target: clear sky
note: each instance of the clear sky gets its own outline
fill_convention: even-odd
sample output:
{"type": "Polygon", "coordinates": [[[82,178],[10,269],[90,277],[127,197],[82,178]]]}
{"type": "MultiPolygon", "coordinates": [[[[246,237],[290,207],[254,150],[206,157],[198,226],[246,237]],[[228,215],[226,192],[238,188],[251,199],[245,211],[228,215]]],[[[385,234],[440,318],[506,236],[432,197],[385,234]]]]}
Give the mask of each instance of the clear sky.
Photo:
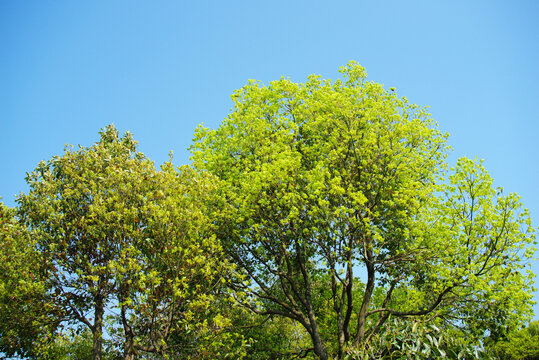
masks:
{"type": "MultiPolygon", "coordinates": [[[[539,227],[539,83],[539,2],[518,0],[496,1],[389,1],[292,1],[120,1],[0,1],[0,195],[8,206],[14,206],[14,195],[27,190],[23,177],[41,161],[61,154],[66,143],[88,146],[97,141],[99,129],[113,122],[121,132],[131,130],[139,142],[141,151],[159,164],[167,159],[169,151],[174,151],[176,165],[188,163],[188,149],[197,123],[216,128],[231,108],[230,94],[252,78],[266,82],[285,76],[299,82],[314,73],[334,79],[338,77],[337,68],[354,59],[367,68],[369,79],[397,89],[397,93],[420,105],[427,105],[442,130],[450,133],[450,143],[454,149],[451,160],[461,156],[482,158],[497,186],[503,186],[506,192],[517,192],[539,227]]],[[[535,273],[539,273],[538,260],[532,264],[535,273]]]]}

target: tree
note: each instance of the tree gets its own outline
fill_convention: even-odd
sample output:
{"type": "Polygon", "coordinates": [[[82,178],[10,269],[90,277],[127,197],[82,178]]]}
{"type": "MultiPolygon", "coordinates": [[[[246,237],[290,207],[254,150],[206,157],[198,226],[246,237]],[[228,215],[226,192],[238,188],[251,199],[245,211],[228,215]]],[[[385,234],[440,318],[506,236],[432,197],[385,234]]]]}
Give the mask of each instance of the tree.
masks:
{"type": "Polygon", "coordinates": [[[61,309],[54,305],[54,296],[49,295],[46,280],[47,267],[44,265],[42,256],[35,248],[36,239],[35,235],[19,222],[14,211],[0,202],[0,352],[8,356],[35,357],[41,349],[54,339],[54,334],[59,325],[59,319],[62,313],[61,309]]]}
{"type": "Polygon", "coordinates": [[[48,275],[48,282],[55,295],[57,304],[65,310],[64,322],[87,326],[93,336],[93,359],[101,359],[104,318],[106,306],[113,298],[120,285],[116,280],[126,271],[115,264],[133,250],[133,242],[140,238],[140,209],[147,195],[147,185],[143,180],[153,176],[155,172],[153,164],[141,154],[136,152],[136,144],[129,133],[120,139],[116,130],[111,126],[102,131],[100,142],[91,147],[75,150],[67,147],[64,155],[40,164],[27,178],[31,191],[18,197],[20,218],[36,232],[38,249],[51,270],[48,275]]]}
{"type": "Polygon", "coordinates": [[[234,283],[235,287],[253,296],[238,299],[246,306],[260,314],[283,316],[301,324],[310,336],[314,353],[321,359],[343,358],[348,350],[362,347],[378,334],[390,318],[410,319],[420,317],[425,321],[438,318],[474,330],[478,337],[485,333],[490,316],[495,312],[499,323],[517,324],[530,314],[530,279],[520,273],[522,261],[531,257],[534,232],[527,211],[522,208],[517,195],[504,196],[492,187],[492,181],[480,163],[461,159],[453,171],[446,170],[447,135],[440,132],[427,112],[374,82],[368,82],[363,68],[353,62],[340,69],[345,79],[332,82],[313,75],[302,85],[283,78],[266,86],[254,81],[232,94],[234,109],[217,130],[197,127],[192,153],[195,166],[218,177],[231,209],[230,215],[216,219],[225,251],[251,281],[234,283]],[[329,293],[325,301],[331,312],[316,304],[329,293]],[[359,283],[360,274],[365,274],[366,283],[359,283]],[[373,294],[378,294],[380,302],[373,302],[373,294]]]}
{"type": "Polygon", "coordinates": [[[35,237],[35,246],[31,251],[37,252],[48,270],[44,276],[46,293],[53,296],[54,305],[62,310],[55,321],[71,328],[86,327],[92,334],[92,359],[102,359],[104,332],[115,341],[116,350],[127,360],[146,353],[162,356],[168,352],[181,353],[181,345],[187,352],[196,353],[202,345],[205,351],[213,350],[232,335],[224,330],[228,319],[219,312],[229,296],[221,291],[233,267],[223,259],[208,216],[214,193],[211,176],[198,174],[187,167],[177,170],[168,161],[158,172],[150,160],[136,150],[136,143],[128,132],[122,138],[112,125],[101,131],[100,141],[89,148],[67,148],[64,154],[42,163],[27,178],[31,190],[18,198],[18,216],[35,237]],[[209,311],[213,305],[212,318],[209,311]]]}
{"type": "Polygon", "coordinates": [[[311,359],[312,350],[309,344],[310,339],[304,328],[299,324],[287,318],[272,316],[262,316],[252,312],[244,312],[239,320],[235,325],[239,330],[243,330],[243,334],[248,341],[249,345],[246,350],[246,358],[256,360],[279,360],[300,359],[304,358],[311,359]]]}
{"type": "MultiPolygon", "coordinates": [[[[78,333],[70,329],[66,329],[55,336],[54,341],[48,344],[40,350],[39,356],[36,356],[37,359],[58,360],[90,360],[92,357],[93,336],[89,329],[85,328],[82,332],[78,333]]],[[[116,354],[112,346],[108,346],[106,341],[102,354],[102,358],[106,360],[110,360],[119,358],[118,354],[116,354]]]]}
{"type": "Polygon", "coordinates": [[[484,351],[468,341],[453,329],[449,328],[442,329],[435,324],[410,321],[404,321],[398,318],[393,318],[385,324],[384,329],[369,340],[364,349],[355,349],[349,354],[348,359],[352,360],[367,360],[376,359],[407,360],[413,359],[422,360],[443,358],[444,359],[490,360],[494,359],[484,351]]]}
{"type": "MultiPolygon", "coordinates": [[[[229,310],[234,304],[230,302],[230,296],[225,290],[226,279],[233,278],[233,266],[223,258],[220,245],[216,240],[208,214],[216,211],[213,178],[207,175],[197,173],[185,165],[177,171],[168,161],[152,179],[152,197],[142,215],[144,225],[142,241],[118,263],[119,267],[132,270],[128,276],[130,283],[124,283],[118,288],[119,298],[121,335],[126,337],[124,353],[124,358],[129,359],[147,352],[181,359],[227,357],[241,359],[243,352],[242,340],[230,327],[229,310]]],[[[124,271],[119,276],[126,276],[124,271]]]]}
{"type": "Polygon", "coordinates": [[[507,337],[489,345],[488,349],[495,355],[494,359],[507,360],[531,360],[539,358],[539,321],[533,321],[528,326],[517,331],[510,332],[507,337]]]}

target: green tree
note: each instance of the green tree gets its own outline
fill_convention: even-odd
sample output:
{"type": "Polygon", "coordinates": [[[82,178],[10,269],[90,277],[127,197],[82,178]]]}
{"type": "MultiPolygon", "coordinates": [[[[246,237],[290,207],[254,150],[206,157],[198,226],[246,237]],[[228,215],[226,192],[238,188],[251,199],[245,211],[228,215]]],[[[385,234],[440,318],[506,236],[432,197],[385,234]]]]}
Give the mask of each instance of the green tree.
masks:
{"type": "MultiPolygon", "coordinates": [[[[121,335],[126,337],[124,353],[126,359],[138,357],[144,352],[181,359],[202,358],[231,358],[238,359],[242,357],[242,341],[231,328],[228,310],[234,305],[225,287],[226,282],[233,276],[233,266],[224,259],[220,246],[215,237],[209,215],[217,210],[216,203],[214,179],[207,175],[202,175],[185,166],[176,171],[171,162],[167,162],[153,178],[152,194],[141,220],[145,224],[140,242],[117,263],[121,269],[130,269],[128,282],[119,287],[119,298],[121,335]]],[[[121,271],[118,276],[125,277],[127,272],[121,271]]]]}
{"type": "Polygon", "coordinates": [[[115,264],[133,250],[133,241],[140,239],[140,208],[147,194],[145,178],[153,176],[155,172],[152,162],[136,151],[136,144],[130,135],[119,138],[116,130],[111,126],[102,131],[100,142],[91,147],[75,150],[67,147],[63,156],[42,163],[26,178],[31,191],[18,197],[20,218],[36,232],[38,248],[47,264],[51,264],[47,280],[56,297],[55,301],[65,312],[64,320],[70,324],[85,325],[93,334],[93,359],[101,359],[105,308],[121,286],[117,283],[118,275],[124,272],[115,264]]]}
{"type": "Polygon", "coordinates": [[[36,236],[18,221],[14,209],[10,209],[0,202],[0,352],[8,356],[35,357],[41,349],[53,340],[53,335],[60,324],[62,310],[54,305],[54,295],[48,294],[46,276],[48,269],[41,254],[35,248],[36,236]]]}
{"type": "MultiPolygon", "coordinates": [[[[181,353],[181,346],[191,353],[217,351],[225,341],[236,341],[232,333],[223,331],[229,320],[217,310],[226,307],[224,303],[230,296],[221,290],[233,269],[220,255],[221,251],[208,216],[214,193],[211,176],[198,174],[187,167],[177,170],[169,163],[165,163],[160,171],[156,170],[153,163],[136,149],[136,143],[128,132],[121,138],[113,125],[102,130],[99,142],[88,148],[67,148],[63,155],[42,163],[26,178],[31,190],[18,198],[20,220],[35,236],[35,250],[48,269],[45,275],[46,293],[54,295],[54,305],[62,310],[57,320],[71,328],[86,327],[92,334],[92,359],[102,359],[104,332],[114,341],[113,347],[125,360],[152,354],[159,356],[181,353]]],[[[230,350],[239,352],[237,358],[241,357],[241,346],[230,350]]]]}
{"type": "Polygon", "coordinates": [[[534,321],[524,328],[510,333],[507,337],[489,345],[488,350],[492,352],[496,359],[503,360],[534,360],[539,359],[539,321],[534,321]]]}
{"type": "Polygon", "coordinates": [[[493,358],[480,348],[472,344],[464,338],[457,328],[441,328],[433,323],[426,323],[411,321],[404,321],[398,318],[392,318],[386,322],[383,330],[371,338],[363,349],[353,349],[346,358],[352,360],[371,360],[376,359],[401,360],[409,360],[414,359],[423,360],[444,358],[442,359],[492,360],[493,358]]]}
{"type": "Polygon", "coordinates": [[[299,358],[303,358],[312,359],[312,350],[310,344],[310,339],[304,328],[299,324],[287,318],[270,315],[263,316],[250,312],[242,314],[241,320],[234,325],[243,331],[242,333],[249,343],[249,345],[246,350],[246,358],[254,360],[285,360],[299,358]]]}
{"type": "Polygon", "coordinates": [[[492,187],[492,181],[481,165],[466,159],[461,159],[452,173],[446,170],[446,135],[440,132],[427,112],[376,83],[367,81],[364,69],[353,62],[340,69],[345,79],[332,82],[313,75],[302,85],[286,79],[271,82],[267,87],[253,81],[233,94],[234,109],[217,130],[198,127],[191,150],[195,166],[217,176],[231,209],[230,216],[219,218],[220,235],[226,251],[251,282],[234,282],[235,287],[252,296],[239,299],[246,306],[259,314],[283,316],[301,324],[310,336],[314,353],[321,359],[342,358],[348,350],[362,347],[380,332],[389,317],[408,319],[420,317],[457,323],[474,330],[478,337],[485,333],[489,317],[495,310],[500,322],[517,324],[530,315],[530,279],[520,274],[522,260],[531,257],[534,234],[527,211],[523,210],[516,195],[504,196],[492,187]],[[323,297],[331,312],[316,304],[323,297]],[[364,284],[357,279],[362,272],[367,280],[364,284]],[[380,302],[373,302],[373,294],[378,294],[380,302]]]}
{"type": "MultiPolygon", "coordinates": [[[[53,360],[90,360],[92,357],[93,334],[87,328],[78,333],[70,329],[66,329],[58,333],[54,339],[54,341],[49,343],[40,349],[40,354],[34,358],[40,359],[53,360]]],[[[105,360],[119,359],[118,355],[114,350],[106,341],[101,358],[105,360]]]]}
{"type": "Polygon", "coordinates": [[[241,359],[245,354],[246,342],[234,327],[233,320],[236,315],[236,304],[225,284],[236,277],[235,266],[225,258],[220,244],[217,240],[211,219],[221,216],[223,199],[216,192],[217,179],[206,173],[201,175],[186,165],[176,170],[170,162],[166,162],[152,180],[152,190],[144,214],[143,241],[136,245],[136,256],[130,255],[123,259],[124,263],[121,267],[132,269],[132,283],[120,290],[120,320],[125,338],[124,359],[139,358],[143,356],[176,359],[241,359]],[[133,267],[133,258],[139,259],[137,266],[133,267]]]}

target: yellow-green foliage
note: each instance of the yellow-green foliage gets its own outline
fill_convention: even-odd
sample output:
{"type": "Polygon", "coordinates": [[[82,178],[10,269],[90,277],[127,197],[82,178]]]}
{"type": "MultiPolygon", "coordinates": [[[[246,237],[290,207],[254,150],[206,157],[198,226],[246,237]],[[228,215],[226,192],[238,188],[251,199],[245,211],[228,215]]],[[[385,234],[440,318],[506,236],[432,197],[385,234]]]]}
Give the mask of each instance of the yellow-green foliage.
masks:
{"type": "Polygon", "coordinates": [[[58,317],[62,315],[62,310],[47,291],[47,274],[49,269],[42,256],[36,249],[36,236],[17,220],[14,209],[7,208],[4,204],[0,203],[0,351],[9,356],[17,354],[21,356],[35,356],[39,348],[51,340],[51,336],[59,322],[58,317]]]}
{"type": "Polygon", "coordinates": [[[254,80],[232,94],[233,110],[217,129],[197,128],[192,149],[193,166],[174,167],[171,160],[158,168],[139,151],[130,133],[120,136],[113,126],[104,128],[97,143],[89,147],[67,147],[63,154],[42,162],[27,177],[29,192],[18,197],[16,209],[0,208],[0,352],[46,358],[45,354],[67,354],[71,343],[94,359],[110,357],[161,359],[284,359],[295,356],[325,360],[364,354],[366,350],[382,355],[387,350],[403,356],[450,353],[449,347],[473,351],[475,346],[503,340],[531,316],[532,274],[524,274],[523,264],[533,256],[536,230],[516,194],[505,195],[493,182],[481,162],[463,158],[451,169],[446,161],[448,135],[441,132],[427,110],[367,79],[365,70],[354,61],[339,70],[344,78],[334,81],[311,75],[304,84],[282,78],[266,86],[254,80]],[[459,336],[459,342],[422,341],[432,336],[432,323],[459,336]],[[414,344],[396,334],[400,329],[411,334],[414,344]],[[400,348],[383,347],[388,340],[395,340],[400,348]],[[84,327],[83,337],[69,334],[84,327]]]}
{"type": "Polygon", "coordinates": [[[231,205],[231,213],[217,221],[225,250],[251,280],[251,285],[237,283],[237,287],[260,301],[243,301],[255,312],[287,317],[303,325],[312,340],[314,351],[321,359],[342,358],[346,348],[361,346],[382,329],[389,316],[405,318],[418,317],[456,319],[467,328],[477,342],[491,331],[505,332],[531,315],[531,279],[521,274],[522,263],[532,255],[536,229],[531,228],[529,216],[515,194],[505,195],[492,187],[492,181],[480,163],[461,158],[453,170],[448,170],[446,134],[441,133],[427,111],[366,78],[366,71],[354,61],[341,69],[343,80],[330,81],[313,75],[304,83],[296,83],[284,78],[265,85],[253,80],[232,95],[234,109],[217,129],[197,128],[192,153],[195,166],[220,178],[219,186],[231,205]],[[365,278],[360,292],[355,290],[361,273],[365,278]],[[375,292],[380,300],[374,301],[375,292]]]}
{"type": "Polygon", "coordinates": [[[133,356],[144,352],[165,355],[171,348],[176,353],[174,341],[182,341],[194,354],[199,347],[207,351],[222,351],[224,341],[233,335],[223,332],[224,340],[218,335],[227,325],[227,319],[216,309],[208,310],[220,302],[225,307],[222,288],[235,268],[221,256],[221,248],[212,230],[210,215],[218,212],[210,207],[216,202],[215,181],[208,175],[201,175],[187,167],[177,169],[168,161],[157,171],[152,162],[136,150],[136,143],[128,132],[121,138],[113,125],[102,130],[100,141],[91,147],[75,149],[68,147],[63,155],[41,163],[27,178],[31,190],[18,198],[20,218],[35,236],[35,245],[29,244],[29,251],[37,252],[44,263],[49,265],[46,282],[50,293],[55,294],[54,303],[63,310],[59,321],[77,326],[85,326],[93,335],[93,357],[101,352],[103,331],[108,331],[123,348],[124,356],[133,356]],[[202,334],[210,329],[213,338],[204,342],[202,334]],[[104,315],[108,315],[109,321],[104,323],[104,315]]]}

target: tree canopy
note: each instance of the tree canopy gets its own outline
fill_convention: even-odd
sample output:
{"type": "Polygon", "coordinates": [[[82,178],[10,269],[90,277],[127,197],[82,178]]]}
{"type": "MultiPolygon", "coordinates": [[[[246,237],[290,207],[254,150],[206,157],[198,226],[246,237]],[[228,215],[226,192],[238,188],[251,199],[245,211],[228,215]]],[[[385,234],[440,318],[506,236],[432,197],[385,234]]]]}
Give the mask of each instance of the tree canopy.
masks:
{"type": "MultiPolygon", "coordinates": [[[[24,301],[26,293],[34,290],[50,297],[49,303],[60,312],[53,317],[56,326],[64,325],[73,329],[84,327],[92,334],[92,359],[102,359],[104,333],[116,340],[114,347],[119,347],[125,359],[132,359],[137,353],[144,352],[164,355],[172,350],[174,354],[196,354],[199,349],[211,354],[211,346],[201,334],[224,327],[228,320],[216,309],[211,309],[227,275],[234,268],[224,258],[220,258],[221,249],[212,232],[206,204],[211,202],[213,185],[209,177],[198,174],[186,166],[178,170],[166,162],[158,172],[152,162],[136,150],[136,144],[130,133],[120,138],[115,127],[109,126],[102,131],[100,141],[91,147],[74,150],[68,147],[64,154],[42,163],[27,177],[30,193],[19,196],[18,223],[2,206],[2,216],[7,218],[4,246],[19,247],[15,257],[6,260],[10,267],[20,266],[20,276],[34,277],[25,267],[45,268],[40,282],[21,280],[10,278],[10,284],[17,280],[18,288],[10,294],[19,302],[24,301]],[[36,252],[37,256],[29,256],[25,252],[36,252]],[[197,331],[197,339],[189,334],[197,331]],[[176,349],[181,345],[185,350],[176,349]]],[[[35,296],[28,299],[31,303],[13,307],[26,311],[29,306],[38,306],[35,296]]],[[[12,341],[9,331],[3,340],[12,341]]]]}
{"type": "Polygon", "coordinates": [[[101,130],[99,142],[87,147],[66,147],[64,154],[42,162],[26,178],[30,190],[18,197],[15,209],[0,204],[0,355],[36,359],[292,359],[426,359],[431,357],[497,359],[531,356],[522,343],[536,339],[536,323],[522,330],[531,315],[533,274],[524,268],[533,255],[536,231],[517,194],[506,194],[496,187],[481,161],[461,158],[452,167],[447,163],[448,135],[440,131],[427,110],[367,79],[365,70],[353,61],[340,70],[343,78],[332,82],[312,74],[304,84],[283,78],[265,85],[254,80],[232,94],[234,109],[216,130],[198,126],[191,149],[192,165],[175,167],[171,159],[157,169],[152,161],[140,152],[130,132],[121,136],[112,124],[101,130]]]}
{"type": "Polygon", "coordinates": [[[306,83],[299,84],[283,78],[266,86],[253,81],[233,94],[234,108],[218,129],[197,128],[192,152],[195,166],[218,177],[232,209],[231,216],[220,219],[220,237],[226,251],[252,282],[235,284],[237,288],[253,296],[242,300],[244,305],[261,314],[284,316],[302,324],[311,338],[314,352],[320,359],[343,358],[349,348],[365,347],[391,317],[437,321],[442,325],[463,327],[482,337],[512,323],[517,323],[530,314],[530,280],[520,272],[522,262],[532,256],[535,233],[528,215],[515,194],[504,195],[492,186],[492,181],[480,162],[461,158],[454,169],[448,170],[446,135],[440,132],[426,110],[367,80],[365,70],[352,61],[340,70],[345,79],[333,82],[312,75],[306,83]],[[380,301],[372,299],[376,292],[380,301]]]}

